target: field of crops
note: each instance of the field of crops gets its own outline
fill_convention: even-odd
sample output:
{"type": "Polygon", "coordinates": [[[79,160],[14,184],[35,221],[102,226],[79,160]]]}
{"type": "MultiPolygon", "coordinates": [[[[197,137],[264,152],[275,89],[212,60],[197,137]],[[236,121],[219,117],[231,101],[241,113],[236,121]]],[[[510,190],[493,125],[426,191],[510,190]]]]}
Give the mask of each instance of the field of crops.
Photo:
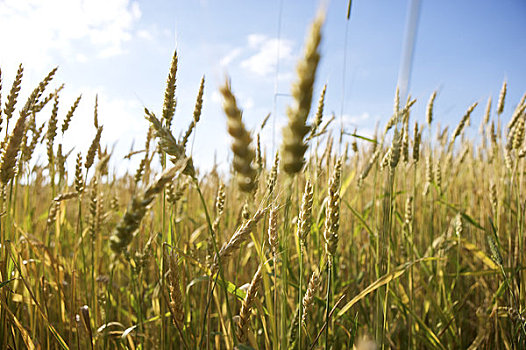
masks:
{"type": "Polygon", "coordinates": [[[440,115],[433,115],[436,92],[426,101],[395,98],[393,114],[371,139],[359,134],[345,135],[324,112],[324,90],[315,80],[324,17],[320,14],[312,24],[299,62],[282,141],[273,155],[258,135],[268,124],[265,117],[254,131],[247,130],[235,98],[235,81],[226,80],[221,89],[227,130],[232,140],[231,172],[225,175],[215,168],[206,172],[196,168],[185,146],[201,119],[205,79],[198,90],[192,123],[186,128],[174,120],[177,64],[177,52],[171,58],[162,111],[144,110],[150,125],[139,148],[128,156],[141,159],[139,167],[119,176],[111,169],[120,163],[106,147],[95,101],[91,146],[86,153],[66,154],[57,134],[67,133],[79,102],[58,100],[63,88],[53,84],[53,69],[24,101],[18,101],[24,71],[21,65],[11,86],[0,80],[2,150],[0,166],[0,349],[342,349],[526,349],[525,194],[525,94],[521,101],[506,101],[506,82],[495,99],[469,105],[454,129],[439,125],[440,115]],[[410,114],[415,103],[427,105],[425,123],[414,123],[410,114]],[[52,106],[44,124],[37,123],[37,117],[48,103],[52,106]],[[474,110],[484,115],[480,126],[470,122],[474,110]],[[511,116],[503,113],[505,104],[513,104],[511,116]],[[74,173],[68,171],[68,164],[76,164],[74,173]],[[321,97],[313,96],[313,90],[322,90],[321,97]],[[37,151],[45,155],[34,161],[37,151]]]}

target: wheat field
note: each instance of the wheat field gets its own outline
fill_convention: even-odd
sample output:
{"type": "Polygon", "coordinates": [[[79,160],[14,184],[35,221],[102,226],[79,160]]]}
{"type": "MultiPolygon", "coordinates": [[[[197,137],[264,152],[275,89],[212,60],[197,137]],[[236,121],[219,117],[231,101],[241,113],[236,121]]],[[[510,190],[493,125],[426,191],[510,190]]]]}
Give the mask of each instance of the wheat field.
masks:
{"type": "Polygon", "coordinates": [[[393,114],[371,138],[335,128],[324,115],[325,86],[320,97],[312,95],[317,86],[316,77],[324,16],[318,15],[309,31],[291,91],[293,101],[288,108],[282,143],[275,155],[270,153],[268,145],[261,144],[259,134],[267,125],[268,115],[254,131],[246,128],[235,94],[235,83],[226,79],[220,90],[233,155],[229,173],[196,169],[186,147],[201,118],[205,77],[201,80],[191,124],[187,128],[174,119],[178,52],[171,57],[162,111],[143,110],[150,127],[144,131],[144,146],[127,156],[141,159],[140,166],[118,177],[111,169],[118,162],[105,145],[95,100],[91,147],[86,153],[63,154],[69,146],[58,143],[57,133],[67,133],[81,98],[65,102],[59,99],[63,86],[54,86],[54,68],[23,102],[18,97],[24,76],[21,65],[10,88],[0,80],[2,149],[0,171],[0,349],[362,349],[526,349],[526,289],[524,215],[526,148],[524,144],[526,93],[521,101],[506,101],[507,83],[493,99],[468,106],[455,129],[440,126],[440,115],[433,114],[436,92],[427,101],[401,100],[396,93],[393,114]],[[427,105],[425,122],[415,123],[410,115],[415,103],[427,105]],[[38,125],[37,118],[48,104],[53,107],[44,124],[38,125]],[[472,124],[473,111],[484,111],[480,127],[472,124]],[[512,115],[503,114],[504,104],[515,104],[512,115]],[[36,151],[46,155],[43,160],[34,161],[36,151]],[[75,164],[75,171],[70,173],[67,164],[75,164]]]}

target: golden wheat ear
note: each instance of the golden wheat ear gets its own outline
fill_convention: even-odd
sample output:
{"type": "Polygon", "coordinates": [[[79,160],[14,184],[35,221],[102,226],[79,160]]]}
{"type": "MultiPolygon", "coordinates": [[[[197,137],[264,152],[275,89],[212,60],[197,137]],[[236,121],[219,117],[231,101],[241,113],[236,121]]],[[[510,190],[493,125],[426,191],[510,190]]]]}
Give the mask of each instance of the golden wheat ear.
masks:
{"type": "Polygon", "coordinates": [[[282,167],[285,172],[290,175],[295,175],[302,169],[305,163],[304,155],[308,147],[304,139],[307,134],[311,129],[306,123],[311,107],[313,90],[318,64],[320,59],[319,46],[322,38],[321,31],[325,17],[324,11],[320,11],[313,23],[305,45],[304,53],[302,58],[298,63],[296,68],[297,72],[297,79],[292,88],[293,104],[287,108],[288,123],[283,129],[282,133],[283,137],[281,149],[282,167]]]}
{"type": "Polygon", "coordinates": [[[162,112],[162,119],[164,123],[164,126],[170,130],[173,119],[175,113],[176,103],[175,93],[176,87],[176,76],[178,65],[178,59],[177,52],[178,51],[174,50],[168,75],[167,79],[163,105],[162,112]]]}
{"type": "MultiPolygon", "coordinates": [[[[329,257],[333,257],[336,252],[339,237],[338,233],[340,224],[339,222],[340,214],[340,199],[339,192],[340,188],[341,170],[342,164],[339,158],[334,169],[333,174],[329,181],[328,198],[328,203],[326,207],[326,214],[324,234],[326,245],[326,252],[329,257]]],[[[331,263],[333,259],[328,259],[329,263],[331,263]]]]}
{"type": "Polygon", "coordinates": [[[310,181],[307,180],[305,187],[299,216],[297,232],[298,237],[302,246],[304,246],[307,237],[310,232],[311,228],[312,213],[313,199],[313,187],[310,181]]]}
{"type": "Polygon", "coordinates": [[[180,144],[185,148],[189,138],[196,126],[200,119],[203,103],[204,86],[205,82],[205,77],[203,76],[201,80],[199,89],[194,110],[193,118],[180,144]]]}
{"type": "Polygon", "coordinates": [[[308,284],[307,290],[302,301],[303,310],[302,317],[302,322],[304,327],[307,327],[307,323],[308,316],[314,305],[314,299],[321,285],[321,277],[319,271],[316,269],[312,274],[308,284]]]}
{"type": "Polygon", "coordinates": [[[212,267],[212,274],[218,271],[219,263],[224,264],[227,258],[229,258],[234,252],[238,250],[242,243],[243,243],[248,239],[250,234],[255,227],[257,223],[264,217],[268,210],[268,208],[264,208],[258,210],[253,216],[253,217],[245,221],[236,231],[232,236],[229,241],[222,246],[215,258],[214,263],[212,267]]]}
{"type": "Polygon", "coordinates": [[[242,343],[246,342],[248,338],[248,325],[249,325],[251,309],[255,301],[257,293],[262,277],[262,266],[260,265],[257,270],[253,277],[249,286],[239,314],[239,319],[237,331],[237,336],[238,340],[242,343]]]}
{"type": "Polygon", "coordinates": [[[233,168],[239,176],[238,183],[239,189],[244,192],[250,193],[256,188],[256,179],[257,173],[253,166],[255,158],[255,153],[252,146],[252,138],[246,128],[242,120],[242,113],[237,104],[236,98],[232,92],[230,83],[227,79],[224,86],[220,90],[224,100],[223,104],[223,108],[227,118],[227,129],[232,138],[232,143],[231,148],[234,154],[233,163],[233,168]]]}

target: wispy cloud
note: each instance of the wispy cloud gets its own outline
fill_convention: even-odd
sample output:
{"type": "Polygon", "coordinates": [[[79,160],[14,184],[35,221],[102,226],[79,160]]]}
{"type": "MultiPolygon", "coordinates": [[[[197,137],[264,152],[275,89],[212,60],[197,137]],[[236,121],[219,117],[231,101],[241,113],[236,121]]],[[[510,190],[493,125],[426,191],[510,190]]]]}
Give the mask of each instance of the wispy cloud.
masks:
{"type": "Polygon", "coordinates": [[[242,48],[236,48],[234,49],[220,60],[220,65],[224,67],[229,65],[231,62],[237,58],[242,54],[243,50],[242,48]]]}
{"type": "Polygon", "coordinates": [[[275,72],[278,59],[278,50],[279,52],[279,59],[280,61],[290,62],[293,58],[293,43],[291,40],[272,38],[259,34],[253,34],[248,36],[248,45],[251,51],[257,51],[251,54],[251,56],[241,62],[241,66],[251,72],[261,76],[264,76],[269,74],[275,72]]]}
{"type": "Polygon", "coordinates": [[[375,123],[375,118],[372,118],[369,113],[365,112],[361,113],[363,114],[356,115],[352,115],[344,114],[342,118],[344,123],[346,124],[350,124],[354,126],[362,125],[369,122],[375,123]]]}
{"type": "MultiPolygon", "coordinates": [[[[376,124],[379,119],[379,116],[372,116],[367,112],[363,112],[363,113],[355,115],[344,114],[342,117],[343,127],[348,132],[354,132],[355,129],[359,135],[370,137],[374,136],[375,128],[376,124]]],[[[340,126],[340,121],[338,116],[335,125],[340,126]]]]}
{"type": "Polygon", "coordinates": [[[144,29],[142,29],[137,31],[137,37],[138,37],[142,39],[149,40],[153,40],[154,39],[154,35],[153,35],[152,31],[144,29]]]}
{"type": "MultiPolygon", "coordinates": [[[[243,69],[258,76],[266,76],[275,72],[279,56],[280,65],[290,68],[290,64],[294,59],[293,51],[294,43],[292,40],[273,38],[263,34],[255,33],[247,36],[246,45],[241,47],[236,47],[230,50],[220,61],[221,67],[226,67],[233,63],[237,64],[243,69]]],[[[291,72],[281,72],[279,78],[289,78],[291,72]]]]}
{"type": "Polygon", "coordinates": [[[134,26],[142,15],[138,2],[127,0],[92,0],[88,1],[78,0],[5,0],[0,2],[0,32],[4,34],[0,36],[0,59],[4,67],[14,67],[21,59],[28,66],[38,70],[46,68],[59,58],[69,60],[84,61],[92,57],[99,57],[103,58],[124,53],[124,43],[132,39],[134,26]],[[78,56],[79,48],[83,49],[83,57],[78,56]]]}

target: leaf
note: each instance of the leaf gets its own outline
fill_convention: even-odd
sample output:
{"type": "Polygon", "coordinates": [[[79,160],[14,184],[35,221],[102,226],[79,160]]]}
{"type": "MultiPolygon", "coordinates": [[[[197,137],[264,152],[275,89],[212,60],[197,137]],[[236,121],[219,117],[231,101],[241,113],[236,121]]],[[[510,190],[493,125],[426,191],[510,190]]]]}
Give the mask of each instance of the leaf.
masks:
{"type": "MultiPolygon", "coordinates": [[[[22,325],[6,304],[3,299],[0,299],[1,304],[3,309],[7,311],[8,315],[16,326],[20,332],[23,340],[27,348],[31,350],[36,348],[30,337],[29,333],[27,331],[22,325]]],[[[10,281],[6,281],[1,283],[5,284],[10,281]]]]}
{"type": "Polygon", "coordinates": [[[68,346],[64,340],[52,325],[42,307],[38,302],[25,278],[22,277],[22,273],[12,253],[10,253],[11,257],[11,260],[19,274],[20,278],[24,284],[32,299],[37,307],[36,310],[38,310],[40,314],[47,324],[48,329],[49,329],[57,341],[64,350],[69,350],[68,346]]]}
{"type": "Polygon", "coordinates": [[[136,328],[137,328],[137,325],[134,325],[130,327],[123,331],[122,336],[121,334],[121,339],[126,339],[127,336],[136,328]]]}
{"type": "Polygon", "coordinates": [[[462,244],[462,248],[463,248],[469,251],[472,255],[478,259],[485,265],[492,270],[494,270],[498,269],[498,266],[486,255],[487,254],[478,248],[478,247],[471,243],[463,239],[461,239],[462,244]]]}
{"type": "Polygon", "coordinates": [[[399,300],[400,304],[405,310],[406,312],[410,313],[424,331],[428,340],[433,347],[438,347],[445,350],[446,348],[441,342],[437,335],[435,333],[411,308],[406,306],[404,302],[401,300],[399,300]]]}
{"type": "MultiPolygon", "coordinates": [[[[244,300],[246,296],[246,293],[241,289],[234,284],[228,281],[226,281],[226,290],[231,294],[242,300],[244,300]]],[[[224,285],[223,279],[222,281],[219,277],[217,283],[221,285],[224,285]]]]}
{"type": "Polygon", "coordinates": [[[337,315],[339,317],[343,316],[352,306],[361,300],[369,294],[379,288],[387,284],[393,280],[399,278],[408,268],[417,263],[425,261],[429,261],[439,259],[434,257],[428,257],[426,258],[418,259],[412,262],[408,262],[399,266],[393,271],[381,277],[363,290],[344,306],[342,308],[337,315]]]}
{"type": "Polygon", "coordinates": [[[379,142],[375,140],[358,134],[354,133],[343,132],[343,134],[357,138],[373,143],[377,143],[379,142]]]}
{"type": "Polygon", "coordinates": [[[14,278],[10,279],[6,281],[1,282],[0,285],[0,289],[2,288],[12,281],[16,279],[17,278],[14,278]]]}
{"type": "MultiPolygon", "coordinates": [[[[246,293],[241,289],[231,282],[230,281],[226,281],[226,290],[231,294],[242,300],[244,300],[246,296],[246,293]]],[[[186,293],[189,293],[190,288],[199,283],[206,282],[209,280],[209,276],[205,275],[195,278],[191,281],[190,281],[186,287],[186,293]]],[[[221,279],[219,276],[217,279],[217,283],[221,286],[225,286],[225,283],[221,279]]]]}
{"type": "Polygon", "coordinates": [[[464,212],[460,210],[453,205],[441,199],[440,198],[439,202],[445,205],[456,212],[460,213],[460,214],[464,219],[477,228],[484,231],[486,230],[476,221],[470,216],[464,212]]]}
{"type": "Polygon", "coordinates": [[[344,203],[358,219],[362,225],[366,230],[369,234],[372,239],[373,237],[373,241],[376,241],[376,236],[375,234],[369,226],[366,221],[361,214],[356,211],[348,202],[344,200],[344,203]]]}
{"type": "Polygon", "coordinates": [[[352,170],[344,180],[342,183],[342,185],[340,191],[340,197],[343,198],[351,183],[354,178],[356,171],[352,170]]]}
{"type": "Polygon", "coordinates": [[[186,287],[186,293],[188,294],[190,290],[190,288],[199,283],[206,282],[210,281],[209,280],[209,276],[208,275],[205,275],[195,278],[188,283],[186,287]]]}

